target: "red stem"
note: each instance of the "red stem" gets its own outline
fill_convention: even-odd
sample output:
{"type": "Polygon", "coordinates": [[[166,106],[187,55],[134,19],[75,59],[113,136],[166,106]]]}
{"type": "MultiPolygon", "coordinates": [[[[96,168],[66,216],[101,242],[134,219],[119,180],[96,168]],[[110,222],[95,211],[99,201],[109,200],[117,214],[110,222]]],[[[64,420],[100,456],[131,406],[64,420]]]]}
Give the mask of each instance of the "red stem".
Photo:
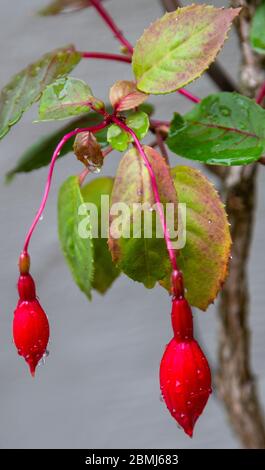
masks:
{"type": "Polygon", "coordinates": [[[124,37],[122,33],[117,26],[113,19],[109,14],[105,8],[103,6],[99,0],[90,0],[90,4],[92,4],[106,24],[107,24],[121,44],[126,47],[130,54],[133,54],[133,48],[129,41],[124,37]]]}
{"type": "MultiPolygon", "coordinates": [[[[154,197],[158,207],[158,211],[162,226],[165,240],[169,257],[173,270],[173,274],[175,279],[181,276],[177,265],[175,253],[170,237],[165,218],[164,213],[163,206],[161,202],[155,174],[149,161],[139,140],[133,130],[129,128],[126,124],[116,117],[112,115],[112,121],[116,123],[118,126],[131,135],[139,152],[143,159],[149,173],[154,197]]],[[[183,296],[183,292],[178,292],[178,296],[183,296]]]]}
{"type": "Polygon", "coordinates": [[[92,126],[87,128],[76,129],[70,132],[64,136],[58,144],[53,154],[50,165],[47,179],[46,183],[43,197],[38,211],[28,232],[25,241],[23,251],[26,254],[28,254],[28,248],[31,238],[36,226],[38,223],[46,205],[47,199],[49,194],[53,173],[55,164],[61,150],[66,142],[71,138],[79,133],[84,132],[97,132],[106,127],[107,123],[104,121],[96,126],[92,126]]]}
{"type": "Polygon", "coordinates": [[[262,104],[263,101],[265,97],[265,82],[264,82],[259,91],[256,98],[256,103],[258,104],[262,104]]]}
{"type": "Polygon", "coordinates": [[[105,60],[118,61],[127,63],[131,63],[131,58],[127,56],[125,56],[118,54],[101,53],[95,52],[81,52],[81,54],[83,58],[96,59],[101,59],[105,60]]]}
{"type": "Polygon", "coordinates": [[[185,89],[179,89],[178,92],[187,98],[191,101],[195,103],[200,103],[201,101],[202,100],[185,89]]]}

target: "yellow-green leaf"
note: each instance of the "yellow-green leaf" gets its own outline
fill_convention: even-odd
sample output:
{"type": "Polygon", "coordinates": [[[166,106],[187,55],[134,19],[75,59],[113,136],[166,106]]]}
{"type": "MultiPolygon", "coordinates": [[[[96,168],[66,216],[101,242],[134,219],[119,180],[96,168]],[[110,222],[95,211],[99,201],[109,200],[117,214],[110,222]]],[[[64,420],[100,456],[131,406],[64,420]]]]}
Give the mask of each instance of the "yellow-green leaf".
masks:
{"type": "MultiPolygon", "coordinates": [[[[159,218],[154,208],[155,201],[150,176],[142,158],[134,148],[124,155],[120,163],[116,176],[112,193],[111,205],[112,211],[117,203],[124,207],[125,213],[110,214],[110,231],[109,246],[113,259],[125,274],[134,280],[142,283],[148,288],[152,288],[168,271],[170,264],[162,229],[159,233],[160,237],[157,237],[156,222],[159,218]],[[134,204],[142,205],[142,212],[138,212],[139,219],[134,219],[134,204]],[[149,229],[149,236],[144,236],[145,221],[149,229]],[[125,229],[121,236],[121,228],[125,229]],[[122,217],[122,227],[119,226],[122,217]]],[[[150,147],[145,146],[144,150],[156,177],[161,203],[171,203],[177,208],[177,197],[169,168],[162,156],[150,147]]],[[[175,219],[175,228],[177,228],[177,219],[175,219]]]]}
{"type": "Polygon", "coordinates": [[[146,30],[138,41],[134,50],[133,59],[133,69],[137,82],[138,89],[146,93],[159,94],[172,92],[186,85],[201,75],[214,60],[225,40],[233,19],[239,14],[240,9],[215,8],[208,5],[193,5],[182,8],[178,8],[175,12],[166,14],[155,22],[146,30]]]}
{"type": "MultiPolygon", "coordinates": [[[[209,304],[214,301],[225,280],[227,273],[231,244],[231,240],[228,221],[224,206],[218,194],[213,185],[199,170],[185,166],[178,166],[172,169],[172,174],[179,201],[186,204],[186,238],[186,244],[184,248],[179,251],[178,260],[178,264],[183,273],[185,286],[187,290],[187,298],[192,305],[206,311],[209,304]]],[[[170,290],[170,279],[169,276],[160,283],[170,290]]]]}

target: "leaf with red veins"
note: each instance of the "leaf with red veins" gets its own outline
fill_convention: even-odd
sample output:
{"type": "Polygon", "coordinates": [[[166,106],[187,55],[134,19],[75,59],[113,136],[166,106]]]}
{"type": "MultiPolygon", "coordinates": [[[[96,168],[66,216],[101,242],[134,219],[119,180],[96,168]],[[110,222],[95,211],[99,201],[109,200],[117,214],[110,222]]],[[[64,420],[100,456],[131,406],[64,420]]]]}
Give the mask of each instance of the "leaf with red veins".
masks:
{"type": "Polygon", "coordinates": [[[132,81],[123,80],[119,80],[114,83],[110,90],[109,98],[111,103],[115,110],[120,112],[123,111],[133,109],[137,107],[146,101],[149,95],[138,90],[137,91],[136,83],[132,81]]]}

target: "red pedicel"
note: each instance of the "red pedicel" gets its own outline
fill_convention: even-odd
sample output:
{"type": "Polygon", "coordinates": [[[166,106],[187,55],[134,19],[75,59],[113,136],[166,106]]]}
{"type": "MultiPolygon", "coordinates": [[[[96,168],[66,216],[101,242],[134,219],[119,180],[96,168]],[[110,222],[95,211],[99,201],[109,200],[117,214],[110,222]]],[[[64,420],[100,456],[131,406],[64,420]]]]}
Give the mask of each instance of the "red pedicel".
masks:
{"type": "Polygon", "coordinates": [[[49,339],[49,325],[47,317],[36,297],[35,284],[30,274],[20,275],[18,283],[19,299],[17,307],[14,313],[13,326],[13,334],[14,342],[17,348],[19,355],[23,356],[26,362],[28,363],[32,376],[34,376],[36,367],[38,363],[45,353],[49,339]]]}
{"type": "Polygon", "coordinates": [[[192,326],[192,314],[188,302],[184,299],[180,300],[173,300],[172,311],[172,323],[174,331],[174,337],[167,346],[162,359],[160,367],[160,386],[162,395],[168,409],[173,417],[189,436],[192,437],[194,425],[201,414],[206,404],[211,392],[211,372],[207,360],[197,342],[193,339],[192,326]]]}

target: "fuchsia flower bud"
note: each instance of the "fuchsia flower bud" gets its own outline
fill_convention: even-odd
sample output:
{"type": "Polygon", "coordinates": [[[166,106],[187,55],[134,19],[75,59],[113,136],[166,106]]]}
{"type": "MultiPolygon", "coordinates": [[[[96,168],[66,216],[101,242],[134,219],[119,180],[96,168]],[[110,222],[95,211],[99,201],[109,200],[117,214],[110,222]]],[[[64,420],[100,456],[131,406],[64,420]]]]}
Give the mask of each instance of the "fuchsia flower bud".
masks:
{"type": "Polygon", "coordinates": [[[34,376],[36,367],[38,363],[45,353],[49,339],[49,325],[47,317],[36,297],[36,293],[34,280],[26,270],[20,269],[24,273],[20,275],[18,283],[19,300],[14,314],[13,325],[13,334],[14,342],[17,348],[19,355],[23,356],[26,362],[28,363],[32,376],[34,376]]]}
{"type": "Polygon", "coordinates": [[[194,425],[201,414],[206,404],[211,392],[211,375],[209,366],[207,360],[198,344],[193,338],[193,326],[191,309],[188,303],[185,299],[178,300],[174,299],[172,305],[172,324],[174,333],[174,337],[167,346],[162,359],[160,367],[160,384],[161,392],[167,407],[173,417],[189,436],[192,437],[194,425]]]}

